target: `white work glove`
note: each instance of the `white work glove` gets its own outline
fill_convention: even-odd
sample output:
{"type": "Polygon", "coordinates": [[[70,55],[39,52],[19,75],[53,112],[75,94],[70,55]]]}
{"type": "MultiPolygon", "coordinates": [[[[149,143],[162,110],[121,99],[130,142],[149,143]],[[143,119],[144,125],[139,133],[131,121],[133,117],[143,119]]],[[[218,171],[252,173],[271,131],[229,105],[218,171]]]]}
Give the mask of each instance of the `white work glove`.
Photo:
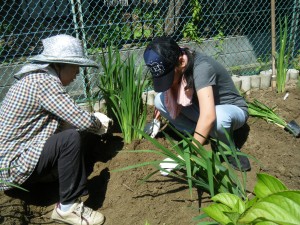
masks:
{"type": "Polygon", "coordinates": [[[158,119],[154,119],[149,123],[147,123],[144,129],[144,132],[148,134],[148,136],[149,134],[151,138],[153,138],[158,134],[160,127],[161,124],[159,120],[158,119]]]}
{"type": "Polygon", "coordinates": [[[99,135],[101,135],[107,133],[108,128],[113,124],[113,123],[112,119],[111,119],[104,114],[99,112],[95,112],[94,115],[96,117],[99,119],[102,125],[102,127],[100,129],[97,133],[99,135]]]}
{"type": "MultiPolygon", "coordinates": [[[[170,158],[167,158],[163,160],[164,161],[159,164],[160,166],[160,168],[162,168],[168,171],[168,172],[160,170],[161,175],[166,176],[179,165],[179,164],[174,161],[174,160],[170,158]]],[[[182,157],[178,156],[178,157],[182,159],[182,157]]]]}

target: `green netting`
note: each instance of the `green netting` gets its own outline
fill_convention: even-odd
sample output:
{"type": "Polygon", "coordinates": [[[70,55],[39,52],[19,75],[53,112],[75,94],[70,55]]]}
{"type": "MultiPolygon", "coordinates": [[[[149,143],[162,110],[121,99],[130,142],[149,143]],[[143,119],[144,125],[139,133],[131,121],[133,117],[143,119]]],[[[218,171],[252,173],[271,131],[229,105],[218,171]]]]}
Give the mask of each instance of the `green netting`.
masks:
{"type": "MultiPolygon", "coordinates": [[[[184,45],[192,46],[214,57],[223,64],[233,73],[248,75],[255,74],[258,70],[271,68],[271,0],[176,0],[147,0],[139,1],[131,0],[25,0],[5,0],[0,2],[0,45],[1,61],[0,84],[0,102],[14,81],[13,75],[26,61],[27,57],[38,54],[41,50],[41,39],[60,33],[70,34],[83,40],[86,53],[97,60],[100,53],[106,50],[109,45],[118,46],[124,54],[132,53],[141,54],[146,43],[156,35],[166,35],[171,36],[184,45]]],[[[289,34],[289,46],[291,50],[291,65],[300,67],[298,62],[292,59],[297,58],[299,62],[300,55],[300,30],[299,26],[300,0],[276,0],[276,30],[278,47],[279,21],[286,16],[288,20],[289,34]]],[[[80,77],[67,89],[77,101],[87,97],[87,90],[93,92],[97,90],[97,75],[101,72],[101,68],[98,70],[92,69],[88,71],[82,71],[80,77]]],[[[142,62],[142,57],[138,59],[142,62]]]]}

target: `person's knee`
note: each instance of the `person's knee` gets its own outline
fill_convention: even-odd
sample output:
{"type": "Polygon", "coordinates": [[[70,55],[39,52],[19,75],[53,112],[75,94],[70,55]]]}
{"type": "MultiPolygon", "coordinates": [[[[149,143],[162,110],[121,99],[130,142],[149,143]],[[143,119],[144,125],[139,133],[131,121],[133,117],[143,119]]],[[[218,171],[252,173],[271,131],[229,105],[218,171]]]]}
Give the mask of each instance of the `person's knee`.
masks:
{"type": "Polygon", "coordinates": [[[221,131],[225,128],[225,129],[229,129],[231,127],[232,121],[231,115],[225,109],[227,108],[221,107],[216,107],[216,115],[215,128],[216,130],[221,131]]]}
{"type": "Polygon", "coordinates": [[[224,117],[225,116],[220,116],[219,118],[218,116],[215,122],[213,128],[210,133],[210,136],[214,138],[219,138],[224,139],[226,131],[228,133],[230,133],[231,127],[231,122],[230,118],[224,117]]]}
{"type": "Polygon", "coordinates": [[[80,133],[75,129],[69,129],[65,131],[65,135],[69,137],[68,138],[75,140],[80,140],[80,133]]]}
{"type": "Polygon", "coordinates": [[[244,112],[243,110],[236,106],[230,105],[221,106],[223,105],[216,107],[217,123],[217,129],[222,129],[222,127],[229,129],[235,130],[243,126],[246,121],[247,117],[244,112]]]}
{"type": "Polygon", "coordinates": [[[80,148],[81,142],[81,138],[80,134],[77,130],[73,129],[69,129],[64,131],[64,137],[65,147],[70,150],[79,150],[80,148]]]}
{"type": "Polygon", "coordinates": [[[230,123],[231,125],[230,121],[226,120],[217,119],[217,121],[215,123],[215,129],[219,131],[222,131],[224,129],[229,129],[231,127],[230,123]]]}

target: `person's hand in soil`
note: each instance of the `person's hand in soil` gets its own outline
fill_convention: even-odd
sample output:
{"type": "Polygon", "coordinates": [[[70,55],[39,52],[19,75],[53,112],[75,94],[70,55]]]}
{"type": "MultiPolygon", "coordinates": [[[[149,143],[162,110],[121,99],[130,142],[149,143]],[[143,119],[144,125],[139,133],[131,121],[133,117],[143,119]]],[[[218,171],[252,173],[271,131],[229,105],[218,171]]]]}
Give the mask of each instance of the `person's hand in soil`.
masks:
{"type": "Polygon", "coordinates": [[[98,118],[102,125],[101,129],[96,133],[99,135],[101,135],[107,133],[108,129],[112,126],[113,122],[112,119],[111,119],[104,114],[99,112],[95,112],[94,115],[94,116],[98,118]]]}

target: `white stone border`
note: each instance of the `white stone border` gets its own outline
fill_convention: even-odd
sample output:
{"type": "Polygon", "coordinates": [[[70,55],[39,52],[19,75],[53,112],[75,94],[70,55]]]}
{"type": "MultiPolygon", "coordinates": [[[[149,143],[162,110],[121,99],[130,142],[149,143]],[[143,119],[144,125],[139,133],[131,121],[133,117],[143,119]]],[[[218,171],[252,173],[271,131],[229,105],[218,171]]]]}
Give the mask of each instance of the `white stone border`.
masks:
{"type": "Polygon", "coordinates": [[[143,92],[142,97],[143,101],[146,102],[147,100],[147,104],[152,106],[154,105],[154,101],[155,97],[157,94],[158,93],[153,90],[149,90],[151,91],[143,92]]]}
{"type": "MultiPolygon", "coordinates": [[[[235,85],[238,89],[243,91],[246,92],[250,91],[252,89],[267,89],[272,86],[271,85],[272,70],[269,70],[265,71],[261,71],[259,75],[241,76],[236,75],[232,75],[232,79],[235,85]]],[[[287,71],[286,80],[287,83],[290,80],[298,80],[299,78],[299,71],[295,69],[290,69],[287,71]]]]}

